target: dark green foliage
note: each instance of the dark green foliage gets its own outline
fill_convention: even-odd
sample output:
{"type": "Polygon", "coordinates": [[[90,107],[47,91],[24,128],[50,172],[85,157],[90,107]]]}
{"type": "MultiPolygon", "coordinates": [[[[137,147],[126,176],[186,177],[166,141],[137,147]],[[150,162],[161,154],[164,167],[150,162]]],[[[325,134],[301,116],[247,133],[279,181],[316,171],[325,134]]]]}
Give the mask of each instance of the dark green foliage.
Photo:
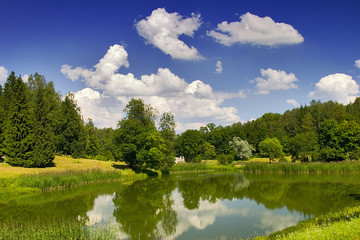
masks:
{"type": "Polygon", "coordinates": [[[61,104],[59,114],[57,117],[57,122],[55,127],[56,141],[57,152],[67,155],[70,155],[76,158],[85,156],[86,138],[86,134],[83,123],[81,115],[80,110],[77,105],[72,93],[68,93],[65,97],[64,101],[61,104]]]}
{"type": "Polygon", "coordinates": [[[35,73],[35,75],[29,77],[29,81],[32,91],[34,106],[34,117],[35,123],[34,125],[35,143],[31,167],[43,167],[49,165],[53,160],[55,156],[55,136],[52,130],[52,111],[54,111],[54,107],[52,105],[55,91],[51,83],[47,84],[44,77],[35,73]]]}
{"type": "Polygon", "coordinates": [[[168,114],[163,115],[161,122],[161,133],[156,129],[155,125],[156,111],[150,106],[144,104],[143,100],[132,98],[124,110],[127,115],[127,117],[119,121],[118,128],[114,133],[114,156],[116,161],[123,161],[131,168],[135,170],[144,165],[149,168],[160,170],[165,173],[169,172],[174,160],[173,155],[172,145],[175,124],[172,115],[168,114]],[[169,143],[169,148],[167,147],[165,143],[169,143]],[[167,140],[163,140],[165,136],[167,140]]]}
{"type": "Polygon", "coordinates": [[[200,131],[196,130],[188,130],[184,132],[177,139],[177,154],[180,156],[184,156],[186,162],[196,162],[200,161],[199,156],[201,156],[202,152],[202,148],[204,143],[204,139],[200,131]]]}
{"type": "Polygon", "coordinates": [[[86,155],[90,157],[91,158],[95,158],[99,153],[99,147],[98,138],[96,134],[96,129],[92,121],[92,119],[88,119],[88,122],[85,126],[86,136],[87,134],[86,141],[86,147],[85,149],[86,155]]]}
{"type": "Polygon", "coordinates": [[[220,164],[223,165],[229,164],[233,162],[234,160],[234,155],[228,154],[229,155],[223,154],[221,154],[217,156],[217,159],[220,164]]]}
{"type": "Polygon", "coordinates": [[[317,135],[315,132],[303,132],[305,133],[300,133],[293,137],[288,140],[288,150],[292,157],[292,161],[295,161],[299,160],[302,162],[306,162],[312,160],[313,160],[313,154],[317,152],[319,148],[318,146],[317,135]]]}
{"type": "Polygon", "coordinates": [[[34,127],[35,125],[33,109],[32,108],[29,97],[29,90],[27,86],[20,77],[19,77],[14,80],[15,75],[13,72],[9,77],[5,85],[5,90],[10,97],[10,101],[6,103],[6,112],[7,118],[5,122],[4,141],[4,151],[7,157],[6,160],[10,165],[17,166],[22,166],[29,167],[33,166],[35,139],[34,127]]]}

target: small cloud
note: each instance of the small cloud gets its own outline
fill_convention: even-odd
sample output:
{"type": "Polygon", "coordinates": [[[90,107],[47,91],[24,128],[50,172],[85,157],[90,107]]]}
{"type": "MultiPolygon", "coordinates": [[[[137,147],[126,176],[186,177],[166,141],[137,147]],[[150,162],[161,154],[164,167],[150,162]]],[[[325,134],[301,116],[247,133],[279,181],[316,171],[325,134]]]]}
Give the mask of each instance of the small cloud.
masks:
{"type": "Polygon", "coordinates": [[[201,25],[200,14],[192,14],[192,16],[188,18],[184,18],[176,12],[172,13],[168,13],[164,8],[159,8],[154,10],[151,15],[140,21],[135,24],[138,34],[147,40],[147,43],[151,44],[158,48],[166,54],[170,55],[173,59],[192,60],[202,60],[203,58],[198,52],[196,48],[192,46],[190,47],[179,38],[180,35],[186,35],[192,37],[194,33],[201,25]]]}
{"type": "Polygon", "coordinates": [[[322,78],[320,80],[315,86],[315,91],[309,93],[309,97],[315,99],[319,99],[323,101],[330,101],[328,100],[336,101],[343,104],[347,104],[354,101],[357,96],[358,96],[359,92],[359,86],[354,79],[350,76],[345,74],[339,73],[335,73],[337,74],[332,74],[322,78]]]}
{"type": "Polygon", "coordinates": [[[358,68],[360,68],[360,59],[355,61],[355,66],[358,68]]]}
{"type": "Polygon", "coordinates": [[[294,99],[288,99],[286,102],[289,104],[295,106],[293,107],[298,107],[301,105],[294,99]]]}
{"type": "Polygon", "coordinates": [[[21,77],[24,82],[28,82],[28,80],[29,76],[26,74],[21,77]]]}
{"type": "Polygon", "coordinates": [[[298,80],[293,73],[288,74],[284,71],[278,70],[274,70],[270,68],[266,69],[261,69],[261,73],[262,77],[256,78],[256,79],[249,82],[253,83],[256,83],[256,87],[258,88],[258,94],[269,94],[269,91],[274,90],[285,90],[297,88],[299,87],[293,82],[299,81],[298,80]]]}
{"type": "Polygon", "coordinates": [[[8,76],[9,75],[7,70],[2,66],[0,66],[0,85],[4,85],[4,83],[5,83],[8,76]]]}
{"type": "Polygon", "coordinates": [[[226,46],[230,46],[236,43],[243,44],[273,46],[285,44],[298,44],[304,41],[304,38],[291,25],[284,23],[277,23],[269,17],[265,17],[263,18],[255,15],[248,12],[240,17],[241,21],[239,22],[230,22],[224,21],[218,24],[216,29],[207,32],[207,35],[212,37],[221,44],[226,46]]]}
{"type": "Polygon", "coordinates": [[[221,61],[217,61],[216,66],[216,71],[215,69],[216,73],[221,74],[223,70],[222,63],[221,61]]]}

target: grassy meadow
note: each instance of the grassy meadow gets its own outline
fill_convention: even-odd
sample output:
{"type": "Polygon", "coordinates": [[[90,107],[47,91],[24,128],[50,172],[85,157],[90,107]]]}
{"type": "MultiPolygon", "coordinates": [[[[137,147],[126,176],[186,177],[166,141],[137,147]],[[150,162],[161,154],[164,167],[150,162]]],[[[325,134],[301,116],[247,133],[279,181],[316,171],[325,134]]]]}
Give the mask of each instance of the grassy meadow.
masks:
{"type": "Polygon", "coordinates": [[[56,156],[52,166],[43,168],[33,168],[13,167],[4,162],[0,163],[0,200],[8,199],[14,197],[37,193],[48,190],[73,187],[94,182],[117,181],[129,181],[147,178],[145,173],[137,174],[131,170],[126,168],[126,164],[120,163],[108,162],[95,160],[83,159],[74,159],[70,157],[56,156]]]}

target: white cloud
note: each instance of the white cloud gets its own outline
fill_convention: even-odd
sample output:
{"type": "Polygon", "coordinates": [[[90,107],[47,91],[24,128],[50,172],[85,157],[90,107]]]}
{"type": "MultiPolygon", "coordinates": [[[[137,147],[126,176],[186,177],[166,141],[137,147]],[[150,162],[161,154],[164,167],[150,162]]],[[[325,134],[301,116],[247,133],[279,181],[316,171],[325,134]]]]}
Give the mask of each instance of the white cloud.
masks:
{"type": "Polygon", "coordinates": [[[355,66],[358,68],[360,68],[360,59],[355,61],[355,66]]]}
{"type": "Polygon", "coordinates": [[[204,58],[198,53],[196,48],[192,46],[190,47],[178,38],[181,35],[186,35],[192,37],[194,33],[201,25],[200,14],[192,14],[192,16],[188,18],[184,18],[176,12],[172,13],[168,13],[164,8],[159,8],[154,10],[151,15],[135,24],[138,34],[147,40],[147,43],[151,44],[158,48],[166,54],[170,55],[173,59],[192,60],[200,60],[204,58]]]}
{"type": "Polygon", "coordinates": [[[327,101],[331,100],[336,101],[340,103],[347,104],[354,101],[357,96],[358,96],[359,92],[359,86],[354,79],[350,76],[345,74],[339,73],[329,75],[320,79],[319,83],[316,83],[315,91],[309,93],[309,97],[322,100],[323,101],[327,101]]]}
{"type": "Polygon", "coordinates": [[[123,117],[122,113],[122,109],[125,107],[125,103],[113,99],[108,97],[101,96],[100,92],[94,90],[90,88],[86,88],[74,93],[75,98],[80,109],[85,121],[90,117],[96,125],[101,128],[107,127],[111,127],[115,128],[119,120],[123,117]]]}
{"type": "Polygon", "coordinates": [[[81,78],[86,81],[87,85],[98,89],[102,88],[105,81],[106,81],[111,77],[117,72],[119,68],[123,66],[128,68],[129,64],[127,60],[128,55],[126,51],[122,46],[116,44],[111,46],[103,58],[95,65],[93,71],[82,67],[76,67],[74,70],[70,65],[65,65],[61,66],[61,72],[68,78],[73,81],[75,81],[81,78]]]}
{"type": "Polygon", "coordinates": [[[28,80],[29,76],[26,74],[21,77],[24,82],[28,82],[28,80]]]}
{"type": "Polygon", "coordinates": [[[221,61],[217,61],[216,66],[216,71],[215,69],[216,73],[217,73],[221,74],[223,70],[222,63],[221,61]]]}
{"type": "Polygon", "coordinates": [[[289,104],[295,106],[293,107],[298,107],[301,105],[294,99],[288,99],[286,102],[289,104]]]}
{"type": "MultiPolygon", "coordinates": [[[[190,83],[171,72],[168,68],[159,68],[156,74],[143,75],[138,79],[131,73],[125,74],[117,73],[120,67],[129,65],[127,61],[127,53],[124,48],[118,45],[113,45],[109,50],[104,57],[92,69],[88,69],[80,67],[73,68],[68,65],[64,65],[60,68],[62,73],[72,80],[82,79],[88,87],[76,93],[75,96],[81,109],[85,119],[92,118],[95,124],[100,127],[115,127],[117,121],[122,118],[122,110],[130,99],[132,97],[142,98],[148,104],[150,104],[161,112],[172,112],[180,126],[185,127],[201,122],[212,122],[220,124],[228,124],[241,121],[234,107],[221,107],[224,100],[232,98],[245,98],[246,96],[242,90],[237,93],[231,93],[215,92],[210,85],[200,80],[196,80],[190,83]],[[109,66],[107,71],[104,70],[104,61],[109,66]],[[116,55],[119,57],[108,57],[109,53],[111,56],[116,55]]],[[[178,131],[186,129],[178,129],[178,131]]]]}
{"type": "Polygon", "coordinates": [[[9,75],[7,70],[2,66],[0,66],[0,85],[1,85],[3,86],[6,81],[6,80],[8,76],[9,75]]]}
{"type": "Polygon", "coordinates": [[[297,30],[290,25],[285,23],[277,23],[273,21],[270,17],[266,17],[262,18],[258,16],[252,14],[248,12],[240,17],[242,21],[238,22],[229,22],[225,21],[217,25],[216,30],[212,30],[206,33],[220,43],[226,46],[230,46],[236,43],[245,44],[260,45],[273,46],[283,44],[297,44],[303,42],[304,38],[299,34],[297,30]]]}
{"type": "Polygon", "coordinates": [[[284,71],[278,70],[274,70],[270,68],[267,69],[261,69],[261,73],[262,77],[256,78],[257,79],[251,81],[252,83],[256,83],[256,87],[258,88],[258,93],[261,94],[269,94],[269,91],[274,90],[285,90],[297,88],[299,87],[293,82],[299,81],[298,80],[293,73],[288,74],[284,71]]]}

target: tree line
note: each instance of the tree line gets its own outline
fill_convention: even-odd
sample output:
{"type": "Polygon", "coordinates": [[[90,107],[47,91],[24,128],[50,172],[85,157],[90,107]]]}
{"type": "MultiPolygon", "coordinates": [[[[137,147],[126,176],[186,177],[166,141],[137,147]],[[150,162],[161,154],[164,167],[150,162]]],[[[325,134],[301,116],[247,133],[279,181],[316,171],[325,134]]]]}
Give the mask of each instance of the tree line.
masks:
{"type": "Polygon", "coordinates": [[[211,123],[197,130],[188,130],[179,135],[176,142],[176,150],[178,155],[184,155],[187,160],[191,162],[205,158],[209,159],[216,158],[221,161],[230,162],[235,159],[248,159],[252,155],[269,157],[270,161],[276,158],[280,158],[286,154],[291,155],[293,161],[300,161],[304,162],[313,161],[329,161],[356,160],[360,158],[360,97],[353,102],[346,105],[331,101],[323,103],[313,100],[310,104],[289,110],[282,114],[274,113],[265,113],[261,118],[243,123],[239,122],[225,127],[211,123]]]}
{"type": "Polygon", "coordinates": [[[156,109],[146,104],[140,99],[132,98],[124,109],[125,117],[120,119],[116,128],[97,128],[91,119],[84,121],[73,94],[69,92],[64,98],[55,90],[54,83],[46,81],[44,76],[36,73],[30,76],[26,83],[12,71],[2,88],[0,84],[0,155],[12,166],[41,167],[51,165],[56,154],[110,161],[124,161],[131,168],[135,170],[142,166],[166,172],[171,168],[175,156],[184,156],[186,162],[199,162],[203,159],[216,159],[221,163],[226,164],[238,159],[245,160],[253,156],[266,156],[272,160],[288,154],[292,156],[293,161],[337,161],[360,158],[360,99],[358,98],[352,103],[345,105],[331,101],[327,102],[313,101],[308,105],[286,111],[282,114],[274,113],[267,113],[255,120],[244,123],[239,122],[228,126],[217,126],[212,122],[197,130],[187,130],[176,136],[175,131],[176,123],[171,113],[158,113],[156,109]]]}

